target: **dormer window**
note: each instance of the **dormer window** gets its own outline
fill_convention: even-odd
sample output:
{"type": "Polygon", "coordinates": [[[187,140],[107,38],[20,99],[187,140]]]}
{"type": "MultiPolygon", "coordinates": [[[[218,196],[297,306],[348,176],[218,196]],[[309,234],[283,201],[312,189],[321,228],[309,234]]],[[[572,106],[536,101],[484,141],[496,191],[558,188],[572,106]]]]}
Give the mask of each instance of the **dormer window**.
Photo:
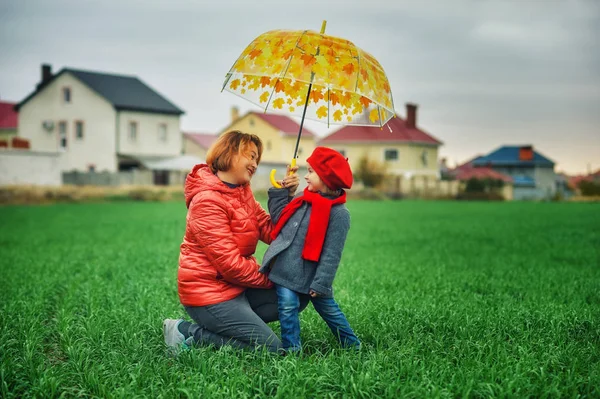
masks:
{"type": "Polygon", "coordinates": [[[63,98],[63,102],[66,103],[71,103],[71,89],[68,87],[63,87],[62,92],[63,98]]]}

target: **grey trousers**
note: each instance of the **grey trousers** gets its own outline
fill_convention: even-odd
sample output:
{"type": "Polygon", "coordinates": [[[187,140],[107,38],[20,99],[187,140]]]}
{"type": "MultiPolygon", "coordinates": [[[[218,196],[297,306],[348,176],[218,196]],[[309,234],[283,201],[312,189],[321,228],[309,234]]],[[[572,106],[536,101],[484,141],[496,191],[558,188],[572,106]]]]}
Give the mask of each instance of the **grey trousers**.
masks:
{"type": "MultiPolygon", "coordinates": [[[[193,337],[194,345],[212,345],[218,348],[228,345],[241,349],[255,349],[264,348],[269,351],[275,352],[282,348],[281,341],[266,323],[278,320],[278,301],[275,289],[254,289],[250,288],[236,298],[220,303],[212,305],[195,307],[185,306],[186,311],[196,324],[189,325],[188,334],[193,337]]],[[[300,310],[304,309],[309,301],[304,301],[300,306],[300,310]]]]}

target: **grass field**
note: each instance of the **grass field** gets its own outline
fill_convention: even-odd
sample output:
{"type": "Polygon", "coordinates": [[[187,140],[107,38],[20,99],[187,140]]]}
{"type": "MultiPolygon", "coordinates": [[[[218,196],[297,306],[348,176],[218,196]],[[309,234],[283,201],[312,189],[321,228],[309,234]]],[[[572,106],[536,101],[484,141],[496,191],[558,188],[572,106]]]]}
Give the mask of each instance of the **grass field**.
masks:
{"type": "MultiPolygon", "coordinates": [[[[337,299],[364,345],[360,353],[343,352],[312,308],[301,316],[305,354],[299,358],[204,347],[171,359],[164,354],[162,318],[185,316],[177,297],[176,278],[178,250],[184,227],[185,207],[180,203],[139,203],[73,204],[0,208],[0,367],[1,397],[258,397],[527,397],[600,397],[600,205],[591,203],[494,203],[355,201],[348,204],[352,214],[352,228],[335,285],[337,299]]],[[[259,258],[267,247],[260,245],[259,258]]]]}

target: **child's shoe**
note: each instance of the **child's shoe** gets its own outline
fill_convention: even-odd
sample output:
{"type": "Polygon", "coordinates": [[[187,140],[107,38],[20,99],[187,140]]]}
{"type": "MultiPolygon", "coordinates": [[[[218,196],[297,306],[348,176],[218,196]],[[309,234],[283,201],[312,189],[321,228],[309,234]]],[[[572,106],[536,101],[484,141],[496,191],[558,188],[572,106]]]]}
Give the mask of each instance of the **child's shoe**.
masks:
{"type": "Polygon", "coordinates": [[[179,352],[189,350],[190,347],[184,336],[178,329],[179,324],[185,320],[181,319],[165,319],[163,322],[163,331],[165,343],[167,347],[167,350],[170,355],[176,356],[179,352]]]}

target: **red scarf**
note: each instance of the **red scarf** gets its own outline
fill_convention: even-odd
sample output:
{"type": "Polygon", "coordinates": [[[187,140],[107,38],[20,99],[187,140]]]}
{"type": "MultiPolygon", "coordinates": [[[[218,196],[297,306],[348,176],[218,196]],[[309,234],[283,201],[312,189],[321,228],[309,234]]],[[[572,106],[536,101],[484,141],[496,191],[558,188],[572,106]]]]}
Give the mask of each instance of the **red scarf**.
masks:
{"type": "Polygon", "coordinates": [[[283,210],[278,221],[271,234],[273,241],[289,219],[301,205],[305,202],[312,204],[312,209],[310,217],[308,230],[305,238],[305,242],[302,254],[303,259],[319,262],[319,260],[329,222],[331,207],[337,204],[342,204],[346,202],[346,193],[342,189],[342,195],[334,199],[329,199],[315,192],[311,192],[305,189],[303,195],[292,200],[283,210]]]}

